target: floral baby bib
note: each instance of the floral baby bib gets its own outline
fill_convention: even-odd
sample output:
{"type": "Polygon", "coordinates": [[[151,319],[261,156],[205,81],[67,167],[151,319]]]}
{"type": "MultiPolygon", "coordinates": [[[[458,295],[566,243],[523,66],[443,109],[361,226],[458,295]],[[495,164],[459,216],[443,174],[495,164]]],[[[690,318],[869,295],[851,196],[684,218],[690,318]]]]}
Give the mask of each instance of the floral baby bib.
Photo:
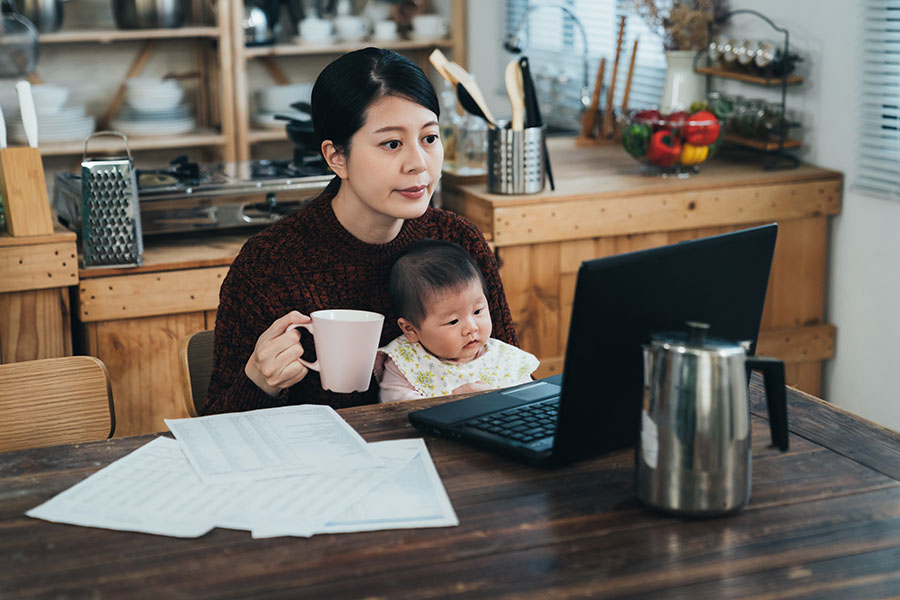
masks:
{"type": "Polygon", "coordinates": [[[404,336],[400,336],[379,350],[390,357],[407,380],[418,392],[426,396],[439,396],[451,394],[453,390],[467,383],[482,382],[496,388],[503,388],[530,381],[530,375],[539,365],[538,359],[531,354],[511,345],[494,338],[489,339],[481,356],[467,363],[459,364],[440,360],[427,352],[420,343],[410,343],[404,336]]]}

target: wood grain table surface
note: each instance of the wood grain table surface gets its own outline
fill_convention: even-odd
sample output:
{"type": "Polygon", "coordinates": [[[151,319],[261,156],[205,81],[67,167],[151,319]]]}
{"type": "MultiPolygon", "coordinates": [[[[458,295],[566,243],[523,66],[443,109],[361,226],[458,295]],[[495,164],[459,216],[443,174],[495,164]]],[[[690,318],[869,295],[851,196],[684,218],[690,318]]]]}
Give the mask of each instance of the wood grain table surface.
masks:
{"type": "MultiPolygon", "coordinates": [[[[722,519],[688,520],[653,511],[636,501],[633,488],[633,450],[625,450],[555,470],[534,468],[454,442],[426,436],[427,445],[461,523],[455,527],[252,540],[248,532],[217,529],[198,539],[183,539],[49,523],[24,516],[28,510],[154,438],[147,436],[0,454],[0,598],[36,597],[59,598],[332,598],[774,598],[857,599],[900,597],[900,434],[855,417],[801,392],[789,391],[791,450],[783,454],[768,446],[768,428],[760,386],[751,383],[754,447],[752,503],[742,512],[722,519]]],[[[343,410],[341,415],[369,441],[420,436],[407,422],[408,411],[445,401],[424,400],[343,410]]]]}

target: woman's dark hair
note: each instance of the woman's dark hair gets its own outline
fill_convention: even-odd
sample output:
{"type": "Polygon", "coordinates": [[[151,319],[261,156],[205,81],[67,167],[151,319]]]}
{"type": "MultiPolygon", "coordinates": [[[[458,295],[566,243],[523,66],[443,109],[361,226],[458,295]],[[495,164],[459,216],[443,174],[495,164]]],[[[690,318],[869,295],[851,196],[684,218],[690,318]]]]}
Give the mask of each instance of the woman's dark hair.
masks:
{"type": "Polygon", "coordinates": [[[450,290],[456,290],[473,282],[479,282],[486,296],[486,285],[481,271],[467,251],[459,245],[453,242],[429,239],[424,239],[413,243],[405,249],[393,264],[389,279],[389,293],[394,312],[417,326],[421,325],[427,314],[426,304],[435,293],[450,290]]]}
{"type": "MultiPolygon", "coordinates": [[[[330,139],[341,152],[349,151],[350,138],[363,126],[366,112],[372,103],[385,96],[395,96],[405,98],[430,110],[439,116],[439,104],[434,88],[421,68],[407,58],[393,51],[373,47],[369,47],[342,55],[324,68],[317,78],[312,91],[311,102],[311,115],[318,145],[330,139]]],[[[325,191],[336,191],[341,182],[336,176],[325,191]]]]}

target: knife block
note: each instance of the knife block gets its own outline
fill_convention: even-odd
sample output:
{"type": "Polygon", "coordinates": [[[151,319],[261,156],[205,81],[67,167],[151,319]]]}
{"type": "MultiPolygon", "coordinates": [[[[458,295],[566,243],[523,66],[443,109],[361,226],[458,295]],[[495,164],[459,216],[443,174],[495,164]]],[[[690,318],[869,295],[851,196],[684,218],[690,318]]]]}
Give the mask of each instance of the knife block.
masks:
{"type": "Polygon", "coordinates": [[[37,148],[26,147],[0,148],[0,188],[9,235],[16,236],[48,235],[53,233],[53,221],[50,208],[41,156],[37,148]]]}

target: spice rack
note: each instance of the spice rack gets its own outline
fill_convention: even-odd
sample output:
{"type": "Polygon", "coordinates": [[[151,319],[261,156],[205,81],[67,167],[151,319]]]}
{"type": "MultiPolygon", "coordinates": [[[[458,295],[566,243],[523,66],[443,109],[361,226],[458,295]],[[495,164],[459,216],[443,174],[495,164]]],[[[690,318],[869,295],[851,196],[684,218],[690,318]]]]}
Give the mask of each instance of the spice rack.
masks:
{"type": "MultiPolygon", "coordinates": [[[[772,155],[773,159],[764,166],[765,170],[796,168],[799,164],[798,158],[784,151],[801,147],[802,141],[786,137],[789,128],[796,125],[787,120],[786,109],[787,89],[789,85],[803,84],[803,78],[796,75],[789,75],[778,77],[769,75],[763,76],[732,69],[713,66],[707,49],[695,56],[694,67],[695,72],[704,75],[706,80],[706,92],[708,97],[711,90],[713,77],[728,79],[770,88],[777,87],[781,88],[779,135],[777,140],[765,141],[739,135],[732,132],[726,133],[725,141],[772,155]],[[706,66],[698,66],[697,61],[702,56],[706,56],[706,66]]],[[[781,60],[789,61],[789,31],[779,27],[770,19],[757,11],[746,9],[739,9],[725,13],[708,25],[707,48],[713,40],[713,28],[725,22],[733,16],[747,14],[755,16],[767,23],[771,28],[783,35],[783,42],[781,48],[781,60]]]]}

